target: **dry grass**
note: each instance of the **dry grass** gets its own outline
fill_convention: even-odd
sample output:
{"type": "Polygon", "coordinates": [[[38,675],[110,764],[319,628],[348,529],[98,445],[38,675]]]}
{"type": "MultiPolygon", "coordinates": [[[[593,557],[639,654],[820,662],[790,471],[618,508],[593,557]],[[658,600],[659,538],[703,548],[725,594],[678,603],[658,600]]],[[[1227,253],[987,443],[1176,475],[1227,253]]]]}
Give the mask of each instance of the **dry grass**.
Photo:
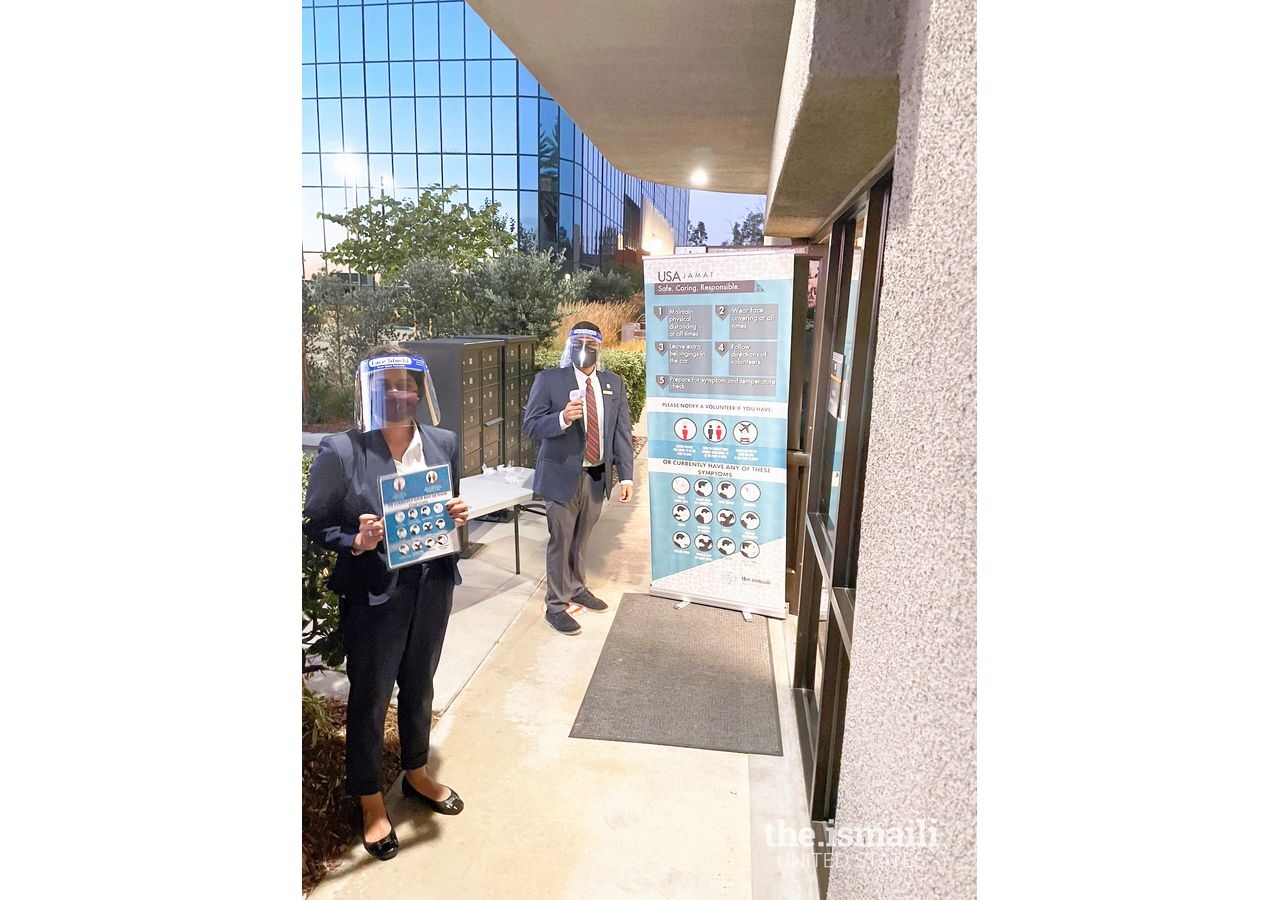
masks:
{"type": "Polygon", "coordinates": [[[561,320],[556,339],[556,347],[563,347],[566,342],[572,325],[579,321],[586,320],[594,323],[600,328],[606,345],[612,347],[619,343],[623,323],[638,322],[643,310],[643,295],[638,295],[629,300],[608,302],[596,301],[587,301],[561,306],[561,320]]]}

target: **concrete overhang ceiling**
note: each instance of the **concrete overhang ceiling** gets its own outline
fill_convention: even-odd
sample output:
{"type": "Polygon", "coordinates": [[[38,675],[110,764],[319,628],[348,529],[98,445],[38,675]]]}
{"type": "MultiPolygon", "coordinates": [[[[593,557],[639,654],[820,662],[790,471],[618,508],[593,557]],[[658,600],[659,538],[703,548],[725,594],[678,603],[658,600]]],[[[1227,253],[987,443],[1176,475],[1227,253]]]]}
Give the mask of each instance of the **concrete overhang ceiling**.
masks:
{"type": "Polygon", "coordinates": [[[470,0],[470,4],[616,167],[633,176],[663,184],[725,192],[767,194],[766,235],[810,237],[863,177],[894,149],[898,108],[898,65],[905,0],[515,0],[470,0]],[[706,169],[709,180],[705,187],[691,183],[696,168],[706,169]]]}
{"type": "Polygon", "coordinates": [[[470,0],[474,9],[560,104],[614,166],[631,175],[663,184],[694,188],[690,174],[700,165],[708,172],[707,190],[764,194],[768,187],[775,118],[793,13],[794,0],[485,0],[470,0]]]}

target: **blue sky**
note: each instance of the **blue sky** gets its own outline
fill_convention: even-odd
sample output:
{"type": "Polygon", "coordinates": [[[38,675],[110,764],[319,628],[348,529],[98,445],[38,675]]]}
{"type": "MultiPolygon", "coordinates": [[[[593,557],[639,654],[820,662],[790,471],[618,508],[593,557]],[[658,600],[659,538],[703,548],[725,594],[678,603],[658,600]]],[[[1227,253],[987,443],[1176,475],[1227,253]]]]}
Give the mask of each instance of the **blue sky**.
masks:
{"type": "Polygon", "coordinates": [[[748,212],[763,208],[765,195],[723,193],[697,190],[690,190],[689,219],[696,227],[698,221],[704,221],[708,234],[708,244],[718,245],[731,239],[733,223],[744,219],[748,212]]]}

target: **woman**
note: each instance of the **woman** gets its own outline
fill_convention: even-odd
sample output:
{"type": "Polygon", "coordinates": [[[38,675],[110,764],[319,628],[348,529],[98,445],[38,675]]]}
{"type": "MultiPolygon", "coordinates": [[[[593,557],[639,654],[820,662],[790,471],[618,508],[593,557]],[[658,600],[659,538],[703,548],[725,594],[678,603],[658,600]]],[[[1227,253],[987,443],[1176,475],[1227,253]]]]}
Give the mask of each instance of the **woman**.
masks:
{"type": "Polygon", "coordinates": [[[328,585],[339,596],[339,627],[347,657],[348,699],[345,786],[360,799],[364,849],[381,861],[394,857],[399,844],[387,813],[381,790],[384,722],[394,686],[399,685],[398,713],[403,793],[448,816],[460,813],[464,805],[454,790],[434,780],[426,771],[433,693],[433,682],[459,576],[456,553],[395,570],[388,569],[379,479],[450,462],[454,497],[444,506],[458,527],[467,522],[467,506],[458,496],[460,463],[457,434],[438,428],[438,405],[425,361],[392,344],[374,348],[360,365],[356,388],[356,429],[324,438],[312,468],[303,510],[306,537],[338,554],[328,585]],[[416,411],[431,424],[415,419],[416,411]]]}

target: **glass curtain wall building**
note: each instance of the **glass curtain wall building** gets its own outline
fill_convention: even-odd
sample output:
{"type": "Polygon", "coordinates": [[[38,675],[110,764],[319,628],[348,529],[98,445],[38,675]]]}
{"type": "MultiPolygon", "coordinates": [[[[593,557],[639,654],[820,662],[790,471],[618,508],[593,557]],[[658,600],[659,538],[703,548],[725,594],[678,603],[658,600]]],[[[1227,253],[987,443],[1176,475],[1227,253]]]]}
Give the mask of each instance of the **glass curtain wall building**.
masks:
{"type": "Polygon", "coordinates": [[[647,182],[618,172],[469,6],[460,0],[416,0],[409,2],[362,0],[302,0],[302,218],[304,278],[325,268],[320,255],[343,238],[342,228],[316,218],[316,212],[341,213],[382,193],[408,200],[433,184],[460,186],[455,198],[478,208],[491,199],[543,248],[562,247],[574,267],[602,265],[620,248],[670,252],[670,241],[683,242],[688,216],[689,190],[647,182]]]}

